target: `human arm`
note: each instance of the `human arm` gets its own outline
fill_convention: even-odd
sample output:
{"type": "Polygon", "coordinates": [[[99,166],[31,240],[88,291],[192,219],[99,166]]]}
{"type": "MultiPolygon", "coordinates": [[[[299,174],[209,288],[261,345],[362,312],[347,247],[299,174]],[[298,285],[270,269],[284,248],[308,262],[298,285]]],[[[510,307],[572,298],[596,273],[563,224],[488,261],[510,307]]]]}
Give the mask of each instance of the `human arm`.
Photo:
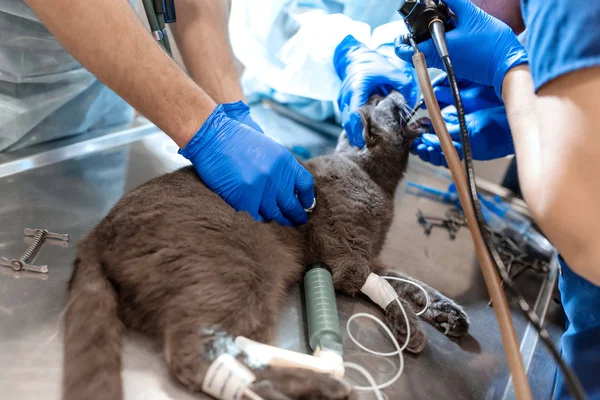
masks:
{"type": "Polygon", "coordinates": [[[176,0],[177,22],[171,25],[172,31],[186,68],[191,77],[215,102],[225,104],[224,110],[228,116],[262,133],[262,129],[251,117],[249,108],[242,102],[246,100],[241,86],[235,58],[229,41],[228,26],[230,7],[228,0],[176,0]]]}
{"type": "Polygon", "coordinates": [[[311,206],[314,195],[312,177],[285,148],[253,129],[227,116],[223,107],[217,107],[214,101],[175,64],[145,29],[133,9],[123,0],[100,0],[91,5],[86,0],[27,0],[28,4],[64,47],[90,71],[171,137],[182,149],[181,153],[192,162],[205,184],[237,210],[246,211],[256,219],[275,220],[282,224],[303,223],[308,219],[303,209],[311,206]]]}
{"type": "Polygon", "coordinates": [[[91,5],[88,1],[74,0],[26,0],[27,3],[51,32],[72,55],[86,68],[167,134],[181,147],[185,146],[212,112],[216,105],[214,101],[179,68],[164,52],[143,26],[139,18],[126,1],[120,0],[100,0],[91,5]]]}
{"type": "Polygon", "coordinates": [[[600,202],[600,166],[598,159],[600,140],[598,129],[600,121],[600,67],[581,70],[564,75],[540,88],[536,97],[532,79],[528,67],[522,66],[509,71],[504,81],[503,97],[514,140],[518,166],[519,179],[524,197],[536,221],[574,271],[596,285],[600,285],[600,202]]]}
{"type": "Polygon", "coordinates": [[[177,22],[171,25],[172,31],[186,67],[193,80],[201,87],[218,103],[227,103],[245,99],[239,80],[239,75],[235,65],[235,58],[229,40],[228,23],[230,8],[228,0],[176,0],[177,22]]]}

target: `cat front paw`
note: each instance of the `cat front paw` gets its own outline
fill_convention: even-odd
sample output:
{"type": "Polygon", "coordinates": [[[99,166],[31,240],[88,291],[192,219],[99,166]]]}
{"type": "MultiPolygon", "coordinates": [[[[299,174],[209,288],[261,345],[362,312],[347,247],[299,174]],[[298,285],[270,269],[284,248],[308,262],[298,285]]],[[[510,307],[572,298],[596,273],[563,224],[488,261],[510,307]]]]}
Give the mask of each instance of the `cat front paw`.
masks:
{"type": "Polygon", "coordinates": [[[406,342],[408,332],[409,334],[409,340],[406,350],[412,353],[417,354],[421,352],[425,347],[426,343],[426,335],[420,324],[419,320],[415,313],[405,300],[399,299],[406,313],[406,317],[395,300],[387,306],[385,311],[386,313],[385,321],[388,326],[396,338],[401,348],[406,342]],[[408,319],[409,325],[409,330],[407,330],[406,319],[408,319]]]}
{"type": "Polygon", "coordinates": [[[448,298],[441,297],[436,299],[432,299],[432,301],[427,312],[427,320],[435,327],[447,336],[458,337],[468,334],[470,322],[468,316],[460,306],[448,298]]]}

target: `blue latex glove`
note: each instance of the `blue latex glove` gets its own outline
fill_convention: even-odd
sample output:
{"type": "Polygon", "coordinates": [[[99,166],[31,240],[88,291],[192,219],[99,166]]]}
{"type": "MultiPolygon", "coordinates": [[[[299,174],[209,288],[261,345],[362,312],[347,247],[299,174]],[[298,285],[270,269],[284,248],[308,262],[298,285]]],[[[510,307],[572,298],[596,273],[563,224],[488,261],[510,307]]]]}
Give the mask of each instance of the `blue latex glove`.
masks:
{"type": "Polygon", "coordinates": [[[308,218],[304,209],[310,208],[314,199],[314,188],[313,179],[309,172],[299,164],[288,150],[265,135],[227,116],[222,105],[218,105],[201,128],[186,146],[178,152],[192,162],[203,182],[236,210],[248,212],[255,220],[274,220],[283,225],[301,224],[307,222],[308,218]]]}
{"type": "MultiPolygon", "coordinates": [[[[457,81],[465,113],[468,114],[479,110],[496,107],[503,105],[503,101],[497,97],[493,88],[489,86],[485,86],[463,79],[457,81]]],[[[434,93],[437,99],[441,109],[450,106],[454,106],[454,99],[445,73],[443,78],[432,83],[434,88],[434,93]]]]}
{"type": "MultiPolygon", "coordinates": [[[[465,119],[474,158],[480,160],[487,160],[501,157],[514,153],[514,147],[503,103],[496,95],[492,87],[484,86],[461,79],[458,83],[466,114],[465,119]]],[[[425,134],[415,139],[411,151],[422,159],[435,165],[442,165],[447,166],[439,141],[435,134],[425,134]]],[[[455,147],[462,159],[462,147],[460,141],[460,130],[456,110],[454,108],[446,110],[442,113],[455,147]]],[[[454,104],[452,94],[447,79],[443,78],[434,80],[434,92],[442,109],[454,104]]]]}
{"type": "MultiPolygon", "coordinates": [[[[450,57],[457,77],[465,79],[487,86],[493,86],[497,95],[500,99],[503,79],[508,70],[520,64],[528,62],[527,52],[519,42],[511,28],[503,22],[489,15],[467,0],[449,0],[444,1],[456,15],[458,20],[456,28],[446,34],[450,57]]],[[[419,44],[419,50],[424,53],[428,66],[437,68],[444,69],[442,61],[438,54],[433,41],[430,39],[419,44]]],[[[412,63],[413,48],[408,45],[397,43],[395,51],[398,56],[405,61],[412,63]]]]}
{"type": "MultiPolygon", "coordinates": [[[[473,158],[477,160],[488,160],[514,154],[514,147],[504,105],[472,112],[465,115],[465,120],[472,152],[473,158]]],[[[439,166],[440,165],[448,167],[439,140],[435,134],[423,134],[413,142],[412,150],[423,160],[439,166]]],[[[460,142],[460,129],[456,109],[451,109],[442,113],[454,145],[462,160],[462,146],[460,142]]]]}
{"type": "Polygon", "coordinates": [[[414,68],[407,64],[404,68],[399,68],[393,64],[383,55],[370,49],[349,34],[336,48],[334,55],[334,66],[338,75],[343,80],[338,99],[338,105],[341,112],[342,124],[351,145],[361,148],[365,145],[363,134],[363,125],[358,109],[366,103],[371,95],[376,94],[385,96],[393,90],[400,92],[406,99],[408,107],[412,107],[416,102],[417,90],[414,68]]]}
{"type": "Polygon", "coordinates": [[[261,127],[251,118],[250,113],[250,108],[242,101],[239,101],[231,103],[223,103],[223,110],[227,116],[260,132],[260,133],[264,133],[261,127]]]}

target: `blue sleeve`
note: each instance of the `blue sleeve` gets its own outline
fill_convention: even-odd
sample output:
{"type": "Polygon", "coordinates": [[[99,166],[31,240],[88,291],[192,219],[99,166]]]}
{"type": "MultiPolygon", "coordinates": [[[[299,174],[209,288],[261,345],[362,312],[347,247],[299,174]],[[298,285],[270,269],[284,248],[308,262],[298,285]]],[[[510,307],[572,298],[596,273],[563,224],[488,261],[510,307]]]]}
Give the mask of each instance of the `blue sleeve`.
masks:
{"type": "Polygon", "coordinates": [[[527,31],[526,46],[529,53],[529,61],[536,91],[546,83],[562,75],[581,69],[600,65],[600,0],[522,0],[522,11],[527,31]]]}

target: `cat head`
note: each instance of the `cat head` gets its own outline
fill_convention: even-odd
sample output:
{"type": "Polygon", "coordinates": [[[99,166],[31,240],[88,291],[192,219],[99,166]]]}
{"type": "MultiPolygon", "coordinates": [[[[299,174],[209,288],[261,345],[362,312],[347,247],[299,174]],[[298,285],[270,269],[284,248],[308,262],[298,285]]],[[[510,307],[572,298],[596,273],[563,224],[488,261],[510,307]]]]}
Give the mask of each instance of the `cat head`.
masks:
{"type": "Polygon", "coordinates": [[[365,149],[359,149],[350,145],[346,133],[342,133],[338,141],[336,152],[360,151],[375,152],[379,150],[408,150],[412,142],[418,135],[424,132],[422,128],[424,121],[420,120],[414,121],[410,124],[406,122],[409,118],[412,110],[408,106],[404,97],[398,91],[392,91],[388,96],[372,95],[366,104],[358,110],[361,116],[363,127],[363,138],[365,142],[365,149]]]}
{"type": "Polygon", "coordinates": [[[346,133],[342,133],[338,141],[336,153],[347,156],[363,167],[375,181],[387,189],[394,190],[405,171],[412,142],[420,134],[426,132],[429,124],[427,119],[409,121],[412,110],[407,105],[405,99],[399,92],[393,91],[388,96],[372,95],[367,103],[359,111],[362,118],[365,146],[361,149],[350,145],[346,133]]]}

